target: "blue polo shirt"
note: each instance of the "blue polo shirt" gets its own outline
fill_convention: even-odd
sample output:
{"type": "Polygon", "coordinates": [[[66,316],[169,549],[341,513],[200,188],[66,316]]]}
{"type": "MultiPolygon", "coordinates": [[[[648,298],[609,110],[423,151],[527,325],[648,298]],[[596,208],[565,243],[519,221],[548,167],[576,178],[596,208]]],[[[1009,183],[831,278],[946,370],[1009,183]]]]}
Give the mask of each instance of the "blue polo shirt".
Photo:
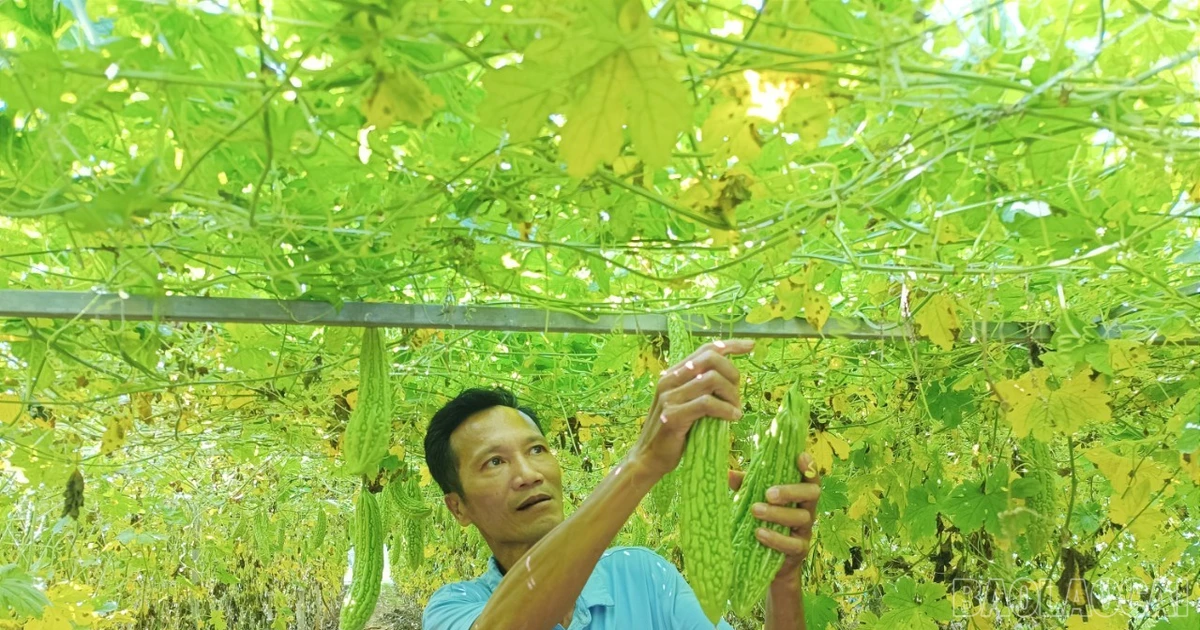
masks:
{"type": "MultiPolygon", "coordinates": [[[[564,629],[560,623],[555,630],[713,630],[713,626],[707,619],[692,589],[673,565],[650,549],[639,547],[614,547],[604,552],[577,600],[569,629],[564,629]]],[[[486,572],[477,579],[444,586],[432,595],[424,612],[423,625],[424,630],[467,630],[478,617],[502,578],[497,562],[493,556],[486,572]]],[[[716,627],[720,630],[734,630],[723,618],[716,627]]]]}

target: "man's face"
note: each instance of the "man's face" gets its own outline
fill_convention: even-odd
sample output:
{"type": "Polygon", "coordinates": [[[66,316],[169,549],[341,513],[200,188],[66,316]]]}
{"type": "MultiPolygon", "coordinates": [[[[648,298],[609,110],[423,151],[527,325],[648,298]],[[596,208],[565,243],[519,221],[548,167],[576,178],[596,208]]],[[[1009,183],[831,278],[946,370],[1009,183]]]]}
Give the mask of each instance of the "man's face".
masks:
{"type": "Polygon", "coordinates": [[[473,414],[451,434],[450,445],[457,458],[459,478],[463,489],[462,496],[452,492],[445,500],[461,525],[475,524],[489,545],[534,544],[563,520],[561,470],[545,439],[531,419],[513,408],[499,406],[473,414]]]}

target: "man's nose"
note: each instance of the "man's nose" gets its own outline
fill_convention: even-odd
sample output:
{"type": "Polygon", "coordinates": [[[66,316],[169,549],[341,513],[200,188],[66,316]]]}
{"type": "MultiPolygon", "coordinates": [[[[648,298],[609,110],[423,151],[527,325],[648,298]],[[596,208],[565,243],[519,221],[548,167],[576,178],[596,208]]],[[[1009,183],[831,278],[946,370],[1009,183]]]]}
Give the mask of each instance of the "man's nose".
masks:
{"type": "Polygon", "coordinates": [[[528,485],[540,482],[544,480],[544,475],[534,466],[532,460],[526,457],[519,457],[515,463],[516,473],[517,473],[515,481],[522,486],[528,485]]]}

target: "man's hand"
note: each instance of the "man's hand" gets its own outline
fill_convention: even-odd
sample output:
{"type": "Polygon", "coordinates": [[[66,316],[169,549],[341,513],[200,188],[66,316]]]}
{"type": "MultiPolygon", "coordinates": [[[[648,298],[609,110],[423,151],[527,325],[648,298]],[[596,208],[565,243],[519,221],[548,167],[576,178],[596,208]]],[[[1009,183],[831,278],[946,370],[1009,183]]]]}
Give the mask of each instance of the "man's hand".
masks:
{"type": "Polygon", "coordinates": [[[681,459],[689,430],[698,419],[706,417],[736,421],[742,416],[739,386],[740,374],[729,356],[750,353],[754,347],[753,341],[746,340],[711,341],[703,345],[683,361],[663,372],[657,384],[654,401],[639,438],[631,452],[631,457],[656,480],[677,467],[681,459]]]}
{"type": "MultiPolygon", "coordinates": [[[[806,453],[798,458],[797,465],[801,473],[802,483],[786,484],[768,489],[767,496],[761,498],[767,501],[753,504],[752,514],[761,520],[787,527],[790,531],[785,534],[765,528],[758,528],[757,537],[760,543],[785,555],[784,563],[774,579],[772,586],[798,584],[799,571],[810,549],[817,504],[820,494],[820,477],[813,470],[812,457],[806,453]]],[[[731,470],[729,474],[730,487],[736,492],[743,482],[745,472],[731,470]]]]}

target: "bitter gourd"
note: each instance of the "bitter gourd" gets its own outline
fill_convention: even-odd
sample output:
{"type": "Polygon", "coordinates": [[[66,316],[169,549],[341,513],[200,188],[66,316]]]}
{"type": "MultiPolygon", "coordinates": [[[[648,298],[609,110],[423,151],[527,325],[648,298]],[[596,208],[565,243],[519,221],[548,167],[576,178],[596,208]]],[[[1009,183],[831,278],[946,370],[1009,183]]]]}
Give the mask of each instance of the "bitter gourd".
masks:
{"type": "Polygon", "coordinates": [[[422,518],[410,517],[406,519],[404,536],[407,565],[408,570],[418,570],[423,562],[425,545],[425,524],[422,518]]]}
{"type": "Polygon", "coordinates": [[[365,475],[372,478],[377,472],[379,464],[388,452],[391,433],[392,413],[392,389],[389,377],[389,364],[384,348],[382,334],[378,328],[365,328],[363,332],[359,363],[358,402],[351,414],[345,433],[343,450],[346,473],[352,475],[365,475]]]}
{"type": "Polygon", "coordinates": [[[381,590],[384,559],[383,554],[384,533],[380,510],[375,496],[364,486],[360,491],[356,502],[353,529],[354,559],[350,589],[340,613],[339,630],[362,630],[373,613],[381,590]]]}
{"type": "MultiPolygon", "coordinates": [[[[721,419],[701,418],[691,427],[678,473],[679,493],[680,545],[683,555],[685,572],[706,616],[715,625],[726,610],[733,571],[732,528],[730,518],[730,491],[728,485],[729,423],[721,419]]],[[[673,317],[667,322],[672,362],[678,363],[692,351],[691,337],[682,321],[673,317]]]]}
{"type": "Polygon", "coordinates": [[[1057,481],[1057,470],[1047,444],[1030,436],[1021,441],[1022,458],[1026,465],[1024,478],[1032,481],[1032,491],[1025,499],[1025,506],[1033,513],[1033,520],[1026,530],[1029,546],[1034,555],[1044,552],[1054,533],[1058,508],[1057,481]]]}
{"type": "Polygon", "coordinates": [[[781,406],[764,433],[760,434],[757,448],[753,455],[742,484],[736,496],[733,520],[733,537],[734,556],[733,587],[730,598],[733,611],[739,616],[747,617],[756,603],[762,600],[769,585],[779,570],[785,558],[783,554],[763,545],[756,537],[756,529],[763,527],[785,534],[789,528],[761,520],[753,515],[751,509],[755,502],[766,502],[767,489],[778,485],[798,483],[802,480],[797,461],[808,439],[809,421],[809,405],[798,384],[785,393],[781,406]]]}

